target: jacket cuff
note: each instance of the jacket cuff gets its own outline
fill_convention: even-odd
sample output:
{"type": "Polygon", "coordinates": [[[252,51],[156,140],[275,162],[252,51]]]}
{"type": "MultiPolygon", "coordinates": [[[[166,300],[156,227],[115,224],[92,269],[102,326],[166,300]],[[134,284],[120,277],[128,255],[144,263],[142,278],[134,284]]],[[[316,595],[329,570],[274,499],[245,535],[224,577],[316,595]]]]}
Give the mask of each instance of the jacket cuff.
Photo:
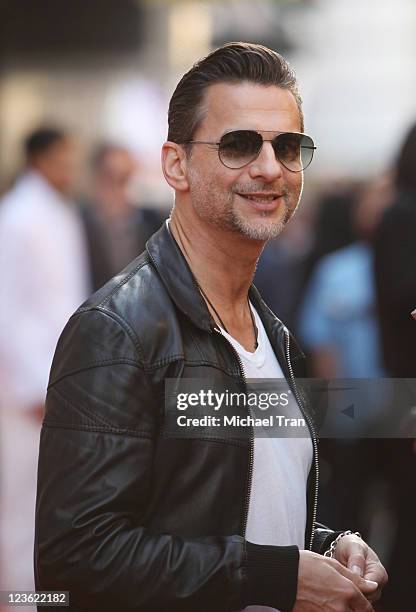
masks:
{"type": "Polygon", "coordinates": [[[247,583],[245,597],[247,606],[252,605],[267,606],[279,609],[283,612],[292,610],[296,599],[299,561],[299,550],[297,546],[275,546],[257,545],[246,541],[247,563],[247,583]]]}
{"type": "Polygon", "coordinates": [[[337,536],[344,531],[335,531],[328,529],[316,529],[315,533],[314,544],[312,550],[317,553],[323,555],[329,548],[333,540],[335,540],[337,536]]]}

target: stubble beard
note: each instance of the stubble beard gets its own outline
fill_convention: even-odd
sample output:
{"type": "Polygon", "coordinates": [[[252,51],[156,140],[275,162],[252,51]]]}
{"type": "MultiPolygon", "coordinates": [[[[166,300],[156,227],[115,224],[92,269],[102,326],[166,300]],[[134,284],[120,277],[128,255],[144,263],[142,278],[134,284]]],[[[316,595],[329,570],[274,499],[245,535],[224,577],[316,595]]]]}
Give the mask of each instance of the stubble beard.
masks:
{"type": "Polygon", "coordinates": [[[271,220],[270,218],[276,211],[262,211],[256,219],[246,219],[241,213],[241,209],[236,206],[230,206],[230,213],[235,230],[249,239],[259,241],[267,241],[280,235],[287,223],[294,214],[295,209],[291,208],[289,203],[290,197],[285,194],[280,199],[281,205],[284,206],[284,215],[278,220],[271,220]]]}
{"type": "MultiPolygon", "coordinates": [[[[255,219],[248,219],[244,217],[242,210],[235,202],[235,196],[237,192],[249,192],[245,187],[236,185],[225,200],[223,193],[217,192],[210,181],[202,180],[196,173],[191,172],[190,180],[191,184],[191,196],[193,207],[201,219],[219,229],[231,231],[239,234],[251,240],[266,241],[278,237],[295,212],[300,202],[302,187],[295,193],[291,193],[285,188],[279,204],[284,207],[284,214],[274,221],[271,218],[277,211],[264,211],[255,219]],[[223,206],[218,211],[218,204],[219,200],[224,200],[223,206]]],[[[257,185],[255,189],[259,190],[270,191],[270,186],[261,186],[257,185]]],[[[254,192],[254,188],[250,189],[254,192]]]]}

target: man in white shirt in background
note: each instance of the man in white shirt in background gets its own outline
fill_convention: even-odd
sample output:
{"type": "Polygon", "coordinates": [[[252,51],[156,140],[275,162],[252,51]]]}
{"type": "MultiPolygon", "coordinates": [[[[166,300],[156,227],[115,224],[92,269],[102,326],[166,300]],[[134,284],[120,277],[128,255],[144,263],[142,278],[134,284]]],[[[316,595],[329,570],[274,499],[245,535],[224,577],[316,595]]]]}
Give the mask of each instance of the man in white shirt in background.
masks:
{"type": "Polygon", "coordinates": [[[37,461],[39,437],[48,377],[56,342],[65,323],[72,312],[86,297],[89,290],[88,269],[83,228],[76,210],[69,197],[77,170],[77,152],[75,144],[69,136],[57,129],[46,127],[30,133],[25,142],[26,167],[11,189],[0,202],[0,270],[1,282],[0,319],[0,391],[1,447],[0,565],[1,590],[33,590],[33,540],[37,461]]]}

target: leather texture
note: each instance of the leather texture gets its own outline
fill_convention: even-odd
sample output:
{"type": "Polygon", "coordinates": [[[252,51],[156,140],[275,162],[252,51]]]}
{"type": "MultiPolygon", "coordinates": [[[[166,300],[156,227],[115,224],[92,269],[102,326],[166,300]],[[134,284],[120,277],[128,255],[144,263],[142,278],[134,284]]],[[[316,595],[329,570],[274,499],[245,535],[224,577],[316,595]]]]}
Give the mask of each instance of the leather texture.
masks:
{"type": "MultiPolygon", "coordinates": [[[[41,435],[36,516],[35,563],[37,590],[70,590],[70,610],[109,610],[191,612],[242,610],[256,594],[258,569],[267,552],[271,568],[276,567],[276,573],[266,590],[276,592],[272,604],[284,610],[292,607],[296,592],[297,560],[292,547],[252,547],[249,553],[244,536],[244,514],[249,492],[250,440],[205,438],[179,439],[162,436],[166,378],[210,378],[229,388],[242,386],[240,366],[227,341],[217,331],[186,262],[165,224],[148,242],[146,251],[90,298],[70,319],[59,340],[50,376],[45,417],[41,435]]],[[[261,318],[284,373],[289,376],[285,350],[285,328],[264,303],[253,285],[249,295],[261,318]]],[[[316,525],[313,549],[321,553],[337,534],[323,526],[316,525]]],[[[289,350],[295,376],[304,376],[304,356],[292,337],[289,350]]],[[[308,517],[305,542],[310,539],[316,468],[313,464],[308,483],[308,517]]]]}

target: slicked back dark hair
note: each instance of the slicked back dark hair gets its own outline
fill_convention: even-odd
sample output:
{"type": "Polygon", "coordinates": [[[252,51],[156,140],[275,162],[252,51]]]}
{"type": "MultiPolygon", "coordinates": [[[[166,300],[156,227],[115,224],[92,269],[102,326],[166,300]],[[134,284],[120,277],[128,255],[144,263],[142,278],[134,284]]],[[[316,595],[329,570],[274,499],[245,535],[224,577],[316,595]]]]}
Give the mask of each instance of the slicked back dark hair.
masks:
{"type": "Polygon", "coordinates": [[[168,115],[168,140],[181,144],[185,143],[192,139],[194,134],[204,118],[203,111],[204,94],[207,87],[217,83],[240,83],[245,81],[260,84],[265,86],[274,85],[290,91],[294,95],[299,111],[301,128],[303,132],[304,124],[302,108],[302,101],[298,91],[297,81],[294,73],[284,58],[278,53],[262,45],[242,42],[232,42],[224,45],[197,62],[180,80],[170,100],[168,115]]]}

